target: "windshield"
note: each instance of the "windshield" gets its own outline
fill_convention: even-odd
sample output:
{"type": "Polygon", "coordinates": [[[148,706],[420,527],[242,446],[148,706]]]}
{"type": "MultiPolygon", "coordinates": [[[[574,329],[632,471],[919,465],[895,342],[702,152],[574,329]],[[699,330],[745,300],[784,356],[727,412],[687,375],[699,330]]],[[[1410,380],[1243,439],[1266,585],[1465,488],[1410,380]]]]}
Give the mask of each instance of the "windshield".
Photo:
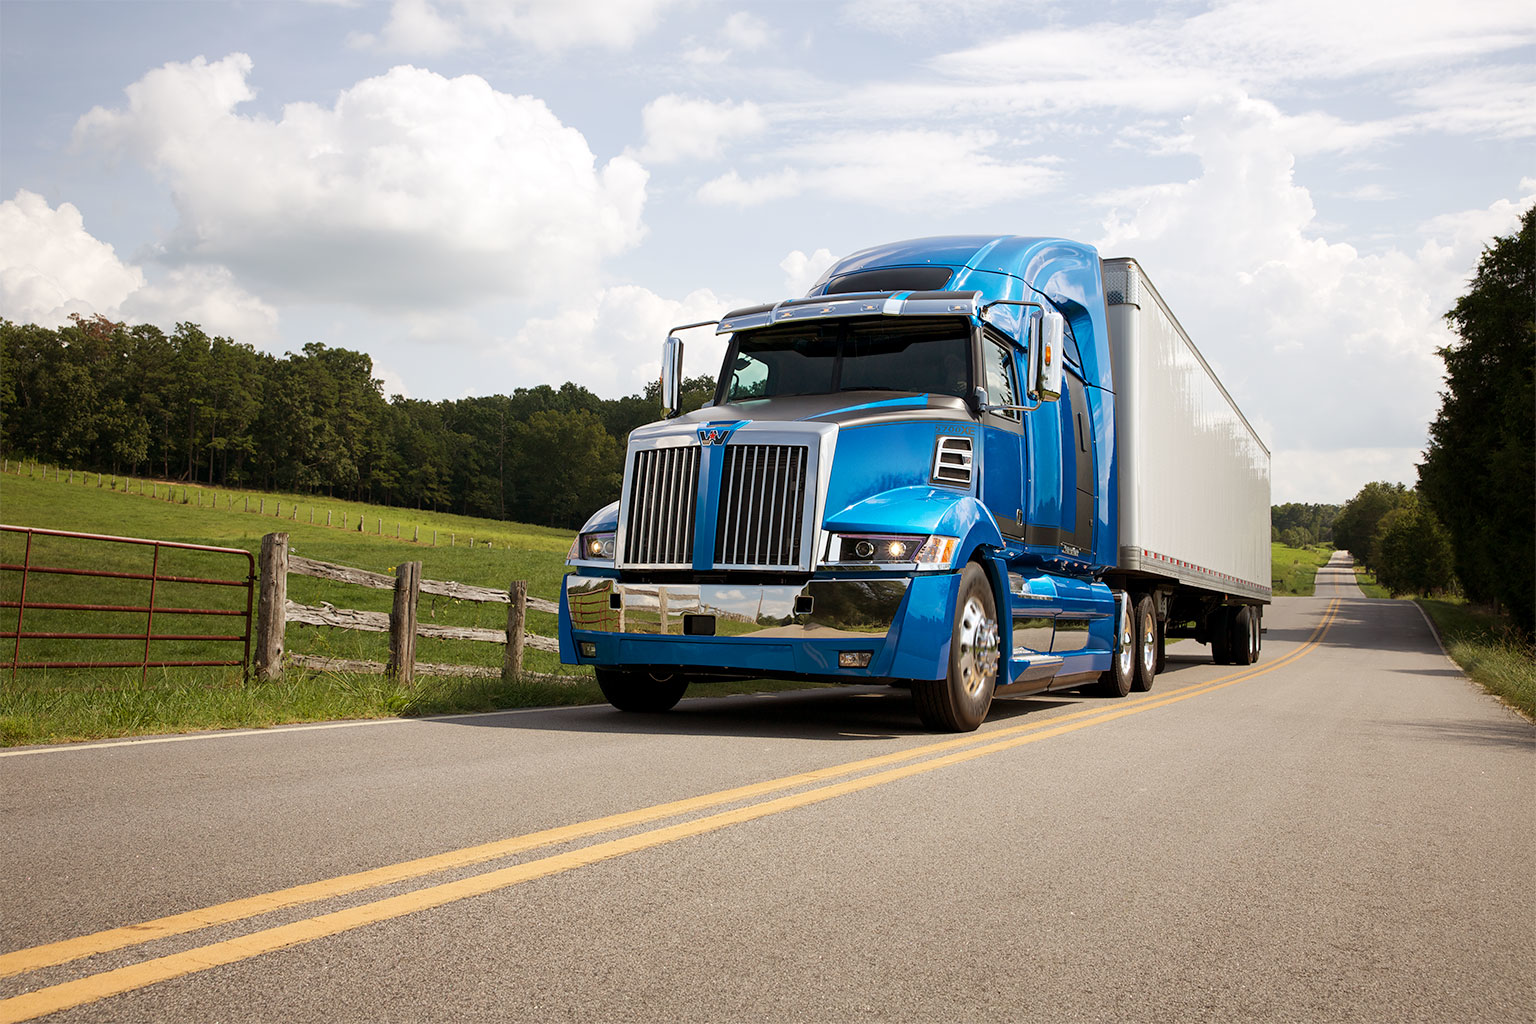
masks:
{"type": "Polygon", "coordinates": [[[963,397],[971,393],[969,321],[959,318],[903,322],[889,317],[876,320],[786,324],[734,335],[724,401],[730,403],[788,395],[822,394],[843,391],[870,390],[944,394],[963,397]]]}

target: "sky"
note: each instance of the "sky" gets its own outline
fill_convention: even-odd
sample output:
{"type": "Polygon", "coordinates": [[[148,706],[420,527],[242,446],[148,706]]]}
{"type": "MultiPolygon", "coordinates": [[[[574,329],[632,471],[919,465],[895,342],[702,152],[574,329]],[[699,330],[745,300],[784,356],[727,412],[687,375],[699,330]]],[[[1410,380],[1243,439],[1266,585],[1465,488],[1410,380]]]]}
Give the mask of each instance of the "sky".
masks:
{"type": "MultiPolygon", "coordinates": [[[[368,352],[387,393],[435,401],[573,381],[608,399],[638,392],[658,374],[660,345],[669,328],[801,293],[834,258],[886,241],[944,234],[1060,235],[1138,260],[1273,454],[1273,501],[1343,502],[1371,479],[1412,483],[1444,380],[1436,350],[1453,340],[1442,317],[1467,286],[1483,247],[1536,201],[1536,8],[1527,1],[1306,0],[1085,4],[1044,0],[391,0],[89,0],[0,0],[0,317],[56,327],[75,312],[172,329],[183,320],[280,356],[312,342],[368,352]]],[[[716,374],[724,346],[709,330],[686,333],[688,374],[716,374]]]]}

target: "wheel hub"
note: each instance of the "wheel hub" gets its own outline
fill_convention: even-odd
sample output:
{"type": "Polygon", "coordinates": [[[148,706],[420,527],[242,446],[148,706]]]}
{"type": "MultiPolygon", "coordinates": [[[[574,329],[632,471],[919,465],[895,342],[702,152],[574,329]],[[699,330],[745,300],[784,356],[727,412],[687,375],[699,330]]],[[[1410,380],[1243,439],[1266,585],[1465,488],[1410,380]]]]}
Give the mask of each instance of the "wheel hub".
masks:
{"type": "Polygon", "coordinates": [[[958,662],[962,681],[967,692],[973,696],[979,693],[986,683],[995,677],[999,660],[1000,641],[996,621],[988,616],[985,609],[979,601],[973,598],[966,601],[960,618],[959,638],[960,650],[958,662]]]}

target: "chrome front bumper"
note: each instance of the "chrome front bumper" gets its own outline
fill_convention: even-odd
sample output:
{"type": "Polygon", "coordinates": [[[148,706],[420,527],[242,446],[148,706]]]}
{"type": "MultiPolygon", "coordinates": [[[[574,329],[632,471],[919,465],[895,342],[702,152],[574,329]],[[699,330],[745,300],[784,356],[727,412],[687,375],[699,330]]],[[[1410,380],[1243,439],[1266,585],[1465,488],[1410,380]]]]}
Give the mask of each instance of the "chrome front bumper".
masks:
{"type": "Polygon", "coordinates": [[[566,600],[573,630],[640,635],[680,635],[812,639],[858,638],[872,640],[888,636],[912,579],[905,578],[819,580],[800,585],[671,584],[633,584],[610,578],[566,576],[566,600]]]}

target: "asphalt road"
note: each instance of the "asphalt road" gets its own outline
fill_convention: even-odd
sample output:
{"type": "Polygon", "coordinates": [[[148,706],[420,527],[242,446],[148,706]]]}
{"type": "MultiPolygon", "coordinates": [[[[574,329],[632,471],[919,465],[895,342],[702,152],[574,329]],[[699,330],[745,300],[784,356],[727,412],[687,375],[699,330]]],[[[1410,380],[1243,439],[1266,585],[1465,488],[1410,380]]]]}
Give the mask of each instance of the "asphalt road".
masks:
{"type": "Polygon", "coordinates": [[[1346,566],[1329,566],[1313,599],[1280,599],[1269,609],[1263,661],[1249,669],[1214,666],[1190,640],[1175,647],[1153,691],[1121,701],[1071,696],[1000,701],[980,733],[956,738],[921,734],[906,696],[869,687],[686,701],[670,716],[636,717],[590,708],[287,729],[0,752],[0,1021],[608,1021],[613,1020],[1536,1021],[1536,728],[1482,693],[1444,657],[1415,605],[1361,598],[1346,566]]]}

